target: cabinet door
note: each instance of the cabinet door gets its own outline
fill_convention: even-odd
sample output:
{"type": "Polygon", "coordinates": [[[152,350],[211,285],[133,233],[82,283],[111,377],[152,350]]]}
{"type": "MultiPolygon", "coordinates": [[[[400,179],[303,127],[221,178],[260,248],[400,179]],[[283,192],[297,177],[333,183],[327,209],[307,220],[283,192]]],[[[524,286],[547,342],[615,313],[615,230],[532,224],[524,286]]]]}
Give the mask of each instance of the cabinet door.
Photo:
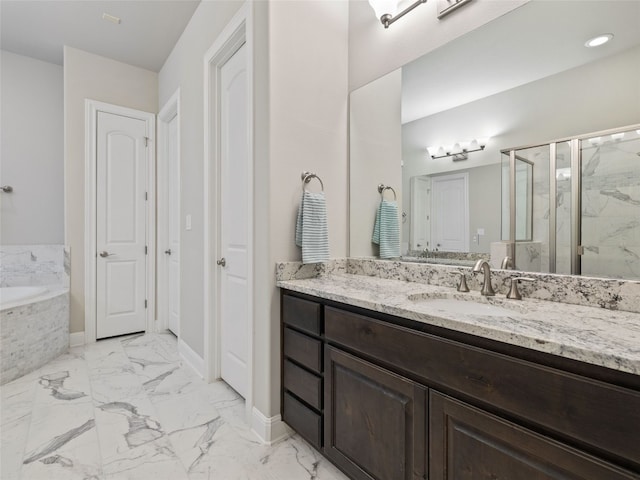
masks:
{"type": "Polygon", "coordinates": [[[426,471],[426,394],[424,388],[402,377],[327,345],[325,349],[325,455],[340,467],[354,480],[409,480],[424,479],[426,471]]]}
{"type": "Polygon", "coordinates": [[[429,394],[429,480],[436,480],[550,480],[608,480],[639,479],[635,475],[577,450],[523,428],[493,415],[431,390],[429,394]]]}

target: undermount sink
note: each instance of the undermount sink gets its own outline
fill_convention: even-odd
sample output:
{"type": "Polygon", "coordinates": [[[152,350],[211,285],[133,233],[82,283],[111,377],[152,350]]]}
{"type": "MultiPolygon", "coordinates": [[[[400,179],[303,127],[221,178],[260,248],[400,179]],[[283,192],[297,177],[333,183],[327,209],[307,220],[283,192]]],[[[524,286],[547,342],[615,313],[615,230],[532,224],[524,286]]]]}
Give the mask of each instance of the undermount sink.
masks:
{"type": "Polygon", "coordinates": [[[502,317],[509,317],[527,312],[521,305],[517,304],[493,297],[487,297],[471,294],[459,293],[455,293],[425,293],[409,295],[408,299],[413,302],[427,305],[433,309],[448,313],[470,315],[502,317]]]}

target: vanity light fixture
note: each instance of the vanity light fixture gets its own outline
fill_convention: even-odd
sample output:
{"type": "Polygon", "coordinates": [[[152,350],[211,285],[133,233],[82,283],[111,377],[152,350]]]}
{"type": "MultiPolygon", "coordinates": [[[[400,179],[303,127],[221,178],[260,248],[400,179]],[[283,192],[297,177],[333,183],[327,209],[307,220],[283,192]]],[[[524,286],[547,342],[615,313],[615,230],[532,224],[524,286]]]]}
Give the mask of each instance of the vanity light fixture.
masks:
{"type": "Polygon", "coordinates": [[[591,48],[603,45],[613,39],[614,35],[610,33],[605,33],[607,34],[602,34],[592,38],[588,40],[585,44],[586,48],[591,48]]]}
{"type": "Polygon", "coordinates": [[[453,161],[462,161],[468,159],[468,154],[472,152],[481,151],[485,149],[488,139],[475,139],[469,142],[458,142],[451,146],[433,146],[427,147],[428,152],[432,159],[451,157],[453,161]]]}
{"type": "Polygon", "coordinates": [[[385,29],[391,24],[421,4],[426,3],[427,0],[418,0],[397,14],[399,0],[369,0],[369,3],[374,10],[376,17],[379,18],[385,29]]]}

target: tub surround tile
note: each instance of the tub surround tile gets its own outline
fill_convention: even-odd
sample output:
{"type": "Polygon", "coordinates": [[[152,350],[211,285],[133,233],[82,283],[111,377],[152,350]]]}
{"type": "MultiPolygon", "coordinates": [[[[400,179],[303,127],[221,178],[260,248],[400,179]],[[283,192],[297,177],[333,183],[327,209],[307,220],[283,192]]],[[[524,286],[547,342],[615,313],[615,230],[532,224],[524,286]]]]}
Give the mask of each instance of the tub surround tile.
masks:
{"type": "Polygon", "coordinates": [[[65,271],[65,247],[61,245],[2,245],[0,249],[0,287],[21,286],[59,285],[69,287],[69,276],[65,271]]]}
{"type": "Polygon", "coordinates": [[[0,340],[0,385],[33,371],[47,362],[52,360],[67,351],[69,346],[69,294],[67,290],[64,293],[29,304],[4,310],[0,314],[1,329],[2,334],[0,340]]]}
{"type": "MultiPolygon", "coordinates": [[[[430,267],[424,270],[412,265],[393,265],[398,262],[371,262],[358,262],[357,270],[362,274],[331,274],[309,279],[278,281],[279,287],[413,320],[573,359],[609,368],[640,375],[640,317],[637,313],[543,301],[528,297],[521,301],[511,300],[499,296],[487,298],[480,295],[478,279],[472,279],[468,286],[474,291],[467,293],[458,293],[451,288],[455,283],[455,268],[445,271],[430,267]],[[435,307],[429,303],[411,300],[411,295],[437,298],[458,297],[496,305],[513,311],[513,315],[504,316],[452,313],[435,307]],[[374,270],[383,272],[380,276],[365,275],[374,270]],[[396,276],[395,280],[381,277],[396,276]],[[438,286],[448,283],[447,287],[438,286]]],[[[583,280],[582,292],[592,286],[590,280],[583,280]]],[[[545,295],[537,290],[538,296],[545,295]]]]}

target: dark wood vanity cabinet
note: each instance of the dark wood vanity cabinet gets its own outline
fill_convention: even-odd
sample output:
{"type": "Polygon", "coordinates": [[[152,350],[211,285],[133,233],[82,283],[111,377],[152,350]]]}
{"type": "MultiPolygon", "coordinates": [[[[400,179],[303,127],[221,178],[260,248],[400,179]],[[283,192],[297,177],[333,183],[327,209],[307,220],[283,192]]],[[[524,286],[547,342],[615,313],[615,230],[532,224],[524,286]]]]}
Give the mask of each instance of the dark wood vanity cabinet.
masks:
{"type": "Polygon", "coordinates": [[[425,478],[426,424],[426,389],[419,384],[328,345],[325,348],[325,437],[324,454],[352,478],[360,480],[409,480],[425,478]]]}
{"type": "Polygon", "coordinates": [[[581,451],[533,432],[518,425],[432,390],[429,396],[429,421],[430,467],[428,479],[469,480],[483,479],[528,480],[579,479],[626,480],[638,477],[615,466],[602,461],[581,451]]]}
{"type": "Polygon", "coordinates": [[[429,479],[434,480],[640,479],[640,378],[634,376],[410,321],[287,291],[282,293],[283,343],[283,418],[351,478],[359,480],[429,479]]]}
{"type": "Polygon", "coordinates": [[[316,448],[322,449],[323,441],[322,415],[323,409],[323,340],[322,307],[319,303],[288,295],[282,297],[282,395],[281,399],[283,420],[316,448]]]}

